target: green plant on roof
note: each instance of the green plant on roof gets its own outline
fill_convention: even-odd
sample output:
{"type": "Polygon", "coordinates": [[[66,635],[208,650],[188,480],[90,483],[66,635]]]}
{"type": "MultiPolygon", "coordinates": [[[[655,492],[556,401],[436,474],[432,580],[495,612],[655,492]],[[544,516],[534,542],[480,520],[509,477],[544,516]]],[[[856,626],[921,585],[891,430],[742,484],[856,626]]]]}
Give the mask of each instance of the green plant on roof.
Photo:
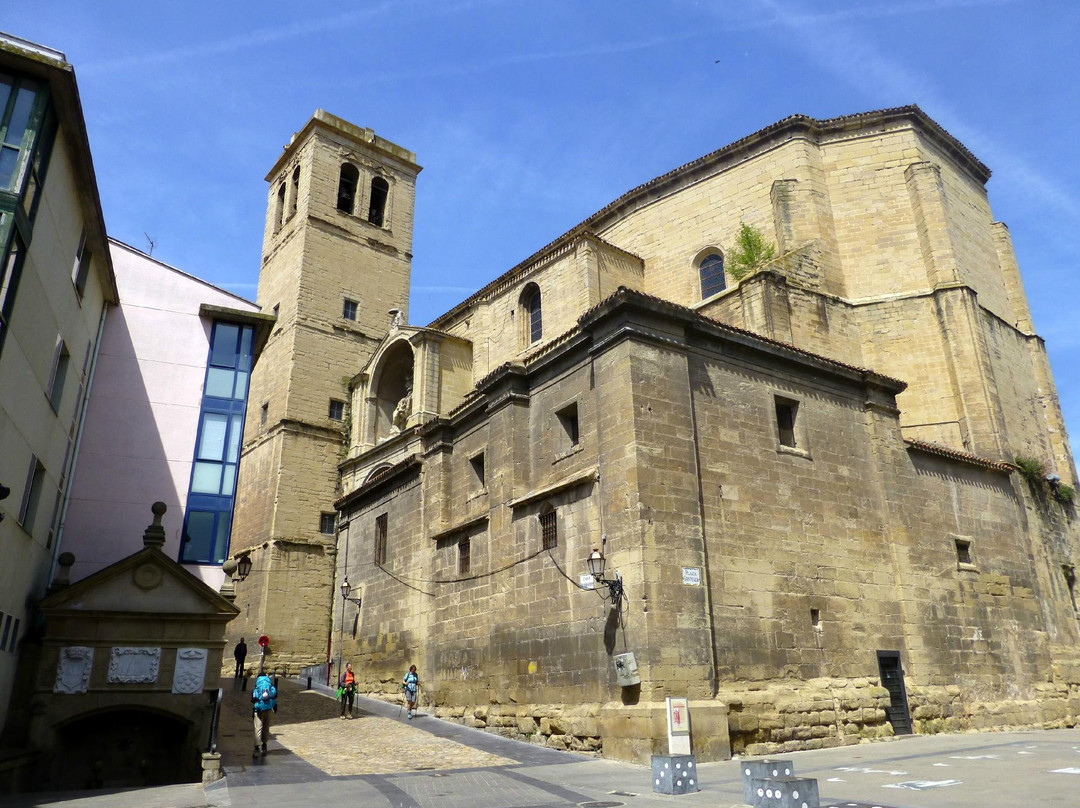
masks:
{"type": "Polygon", "coordinates": [[[1018,455],[1015,459],[1015,463],[1021,475],[1032,485],[1039,485],[1043,482],[1046,472],[1044,463],[1040,459],[1018,455]]]}
{"type": "Polygon", "coordinates": [[[775,245],[767,241],[763,232],[757,228],[744,222],[740,225],[734,248],[730,251],[727,270],[734,279],[740,280],[760,268],[775,257],[776,251],[775,245]]]}

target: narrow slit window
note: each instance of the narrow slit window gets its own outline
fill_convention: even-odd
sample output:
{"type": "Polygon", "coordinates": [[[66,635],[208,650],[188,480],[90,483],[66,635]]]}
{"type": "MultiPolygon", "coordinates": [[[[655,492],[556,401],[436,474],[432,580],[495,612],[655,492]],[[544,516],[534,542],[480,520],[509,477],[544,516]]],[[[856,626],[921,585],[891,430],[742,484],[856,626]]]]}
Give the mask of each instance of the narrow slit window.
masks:
{"type": "Polygon", "coordinates": [[[343,306],[342,315],[344,319],[355,321],[357,318],[358,305],[357,301],[345,298],[343,302],[343,306]]]}
{"type": "Polygon", "coordinates": [[[458,541],[458,570],[459,574],[466,574],[470,572],[471,561],[470,557],[471,551],[471,542],[468,537],[464,537],[458,541]]]}
{"type": "Polygon", "coordinates": [[[473,474],[473,478],[474,488],[478,490],[482,490],[486,487],[485,470],[485,457],[483,452],[470,459],[470,464],[473,474]]]}
{"type": "Polygon", "coordinates": [[[320,514],[320,533],[328,535],[334,535],[336,524],[336,513],[324,512],[320,514]]]}
{"type": "Polygon", "coordinates": [[[798,406],[797,402],[777,397],[775,401],[775,410],[779,441],[782,446],[796,448],[796,422],[798,406]]]}
{"type": "Polygon", "coordinates": [[[578,410],[577,404],[574,403],[557,412],[557,419],[562,429],[564,438],[562,447],[564,450],[578,446],[580,440],[578,410]]]}
{"type": "Polygon", "coordinates": [[[339,421],[344,419],[344,402],[339,400],[331,399],[329,403],[329,409],[328,414],[330,419],[339,421]]]}
{"type": "Polygon", "coordinates": [[[820,610],[816,608],[810,608],[810,614],[811,624],[813,628],[817,629],[821,628],[820,615],[820,610]]]}
{"type": "Polygon", "coordinates": [[[963,565],[973,565],[971,550],[971,542],[963,539],[955,539],[955,546],[958,564],[963,565]]]}
{"type": "Polygon", "coordinates": [[[384,513],[376,517],[375,524],[375,534],[374,561],[376,565],[381,566],[385,565],[387,554],[387,530],[388,514],[384,513]]]}

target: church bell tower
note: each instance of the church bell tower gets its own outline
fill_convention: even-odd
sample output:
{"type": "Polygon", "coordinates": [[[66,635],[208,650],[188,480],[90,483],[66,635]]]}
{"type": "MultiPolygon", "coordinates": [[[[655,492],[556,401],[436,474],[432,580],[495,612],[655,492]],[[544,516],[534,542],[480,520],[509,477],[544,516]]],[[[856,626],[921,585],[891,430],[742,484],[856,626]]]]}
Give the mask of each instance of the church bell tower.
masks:
{"type": "Polygon", "coordinates": [[[334,501],[340,496],[338,464],[349,444],[349,383],[390,328],[390,311],[408,312],[415,182],[420,169],[413,153],[319,109],[285,149],[265,179],[270,183],[257,299],[264,313],[276,315],[276,323],[251,378],[230,554],[249,554],[253,563],[251,575],[236,587],[241,616],[230,626],[230,636],[270,636],[274,668],[293,670],[325,661],[333,582],[336,534],[334,501]]]}

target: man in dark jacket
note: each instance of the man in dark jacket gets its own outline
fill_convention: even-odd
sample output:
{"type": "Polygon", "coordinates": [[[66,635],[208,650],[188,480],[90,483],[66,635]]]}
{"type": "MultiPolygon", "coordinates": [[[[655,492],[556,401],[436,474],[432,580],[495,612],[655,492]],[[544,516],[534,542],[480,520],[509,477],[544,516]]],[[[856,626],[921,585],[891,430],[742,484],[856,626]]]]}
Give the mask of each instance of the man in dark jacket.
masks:
{"type": "Polygon", "coordinates": [[[234,657],[236,664],[234,678],[241,678],[243,675],[244,665],[247,652],[247,647],[244,639],[242,636],[234,649],[234,657]]]}

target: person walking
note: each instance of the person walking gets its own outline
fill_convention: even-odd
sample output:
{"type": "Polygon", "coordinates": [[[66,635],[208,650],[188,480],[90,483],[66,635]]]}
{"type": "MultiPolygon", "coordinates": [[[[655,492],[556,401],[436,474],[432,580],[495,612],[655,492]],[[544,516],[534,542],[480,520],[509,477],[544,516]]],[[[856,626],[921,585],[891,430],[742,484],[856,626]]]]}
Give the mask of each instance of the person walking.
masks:
{"type": "Polygon", "coordinates": [[[341,675],[339,683],[341,706],[340,719],[352,719],[354,716],[354,704],[356,683],[351,662],[346,664],[345,672],[341,675]]]}
{"type": "Polygon", "coordinates": [[[419,682],[416,665],[411,665],[408,671],[403,678],[402,690],[408,707],[408,712],[407,717],[411,720],[414,716],[418,695],[419,682]]]}
{"type": "Polygon", "coordinates": [[[271,715],[277,711],[277,691],[269,675],[263,674],[257,678],[251,697],[253,703],[254,737],[253,759],[259,757],[260,751],[265,756],[270,733],[271,715]]]}
{"type": "Polygon", "coordinates": [[[240,679],[243,675],[244,665],[247,653],[247,647],[244,639],[242,636],[234,649],[234,659],[236,664],[234,678],[240,679]]]}

